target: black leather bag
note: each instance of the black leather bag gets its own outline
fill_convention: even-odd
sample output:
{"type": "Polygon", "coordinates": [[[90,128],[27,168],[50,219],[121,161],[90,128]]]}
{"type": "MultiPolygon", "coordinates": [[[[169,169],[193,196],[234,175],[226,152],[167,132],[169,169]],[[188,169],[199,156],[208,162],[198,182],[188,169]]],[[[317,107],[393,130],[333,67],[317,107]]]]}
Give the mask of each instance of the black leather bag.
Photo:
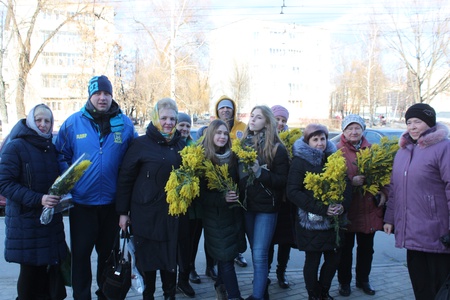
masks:
{"type": "Polygon", "coordinates": [[[106,266],[103,275],[104,279],[102,289],[104,296],[110,300],[124,300],[131,286],[131,260],[127,251],[125,254],[125,246],[129,239],[129,233],[125,233],[119,230],[119,234],[115,242],[110,255],[106,262],[106,266]],[[122,232],[122,240],[123,243],[121,247],[117,247],[117,241],[120,240],[120,233],[122,232]]]}

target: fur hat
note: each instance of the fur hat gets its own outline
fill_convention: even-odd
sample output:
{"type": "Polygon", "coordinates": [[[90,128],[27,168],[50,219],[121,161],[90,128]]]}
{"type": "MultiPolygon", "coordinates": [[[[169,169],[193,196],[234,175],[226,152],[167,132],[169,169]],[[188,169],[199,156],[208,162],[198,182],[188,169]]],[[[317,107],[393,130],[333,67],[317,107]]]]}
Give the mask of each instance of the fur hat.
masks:
{"type": "Polygon", "coordinates": [[[309,140],[312,136],[324,133],[326,137],[327,140],[328,138],[328,130],[326,126],[319,124],[311,124],[307,125],[303,132],[304,141],[309,144],[309,140]]]}
{"type": "Polygon", "coordinates": [[[190,116],[189,115],[185,113],[179,112],[178,115],[178,122],[176,123],[186,122],[190,124],[191,125],[192,125],[192,121],[190,116]]]}
{"type": "Polygon", "coordinates": [[[285,118],[286,120],[287,121],[289,117],[289,113],[287,109],[284,107],[280,105],[276,105],[272,107],[271,108],[271,109],[275,117],[280,116],[285,118]]]}
{"type": "Polygon", "coordinates": [[[343,120],[341,126],[343,132],[350,124],[355,123],[359,124],[361,126],[362,130],[364,130],[366,129],[366,125],[363,119],[359,115],[355,114],[349,114],[351,115],[347,115],[343,120]]]}
{"type": "Polygon", "coordinates": [[[90,99],[93,94],[100,91],[108,92],[112,97],[113,93],[113,90],[112,85],[107,76],[102,75],[100,76],[94,76],[89,82],[88,88],[89,98],[90,99]]]}
{"type": "Polygon", "coordinates": [[[405,119],[406,123],[410,118],[417,118],[421,120],[426,123],[429,127],[434,127],[436,124],[436,113],[434,109],[429,105],[424,103],[416,103],[409,107],[405,114],[405,119]]]}

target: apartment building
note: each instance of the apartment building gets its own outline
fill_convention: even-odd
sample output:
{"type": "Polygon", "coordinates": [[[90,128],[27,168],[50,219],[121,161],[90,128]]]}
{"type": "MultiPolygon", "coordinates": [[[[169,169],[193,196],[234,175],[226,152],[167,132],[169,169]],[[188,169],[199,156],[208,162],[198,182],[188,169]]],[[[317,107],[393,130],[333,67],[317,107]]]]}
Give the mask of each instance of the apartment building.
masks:
{"type": "Polygon", "coordinates": [[[289,122],[294,122],[298,119],[328,119],[329,111],[331,60],[330,35],[327,30],[319,28],[312,28],[291,24],[251,20],[242,20],[212,31],[210,39],[210,60],[211,112],[214,112],[214,104],[221,95],[225,94],[237,99],[238,112],[244,120],[253,106],[262,104],[270,106],[277,104],[286,106],[291,113],[289,122]]]}
{"type": "MultiPolygon", "coordinates": [[[[114,61],[113,44],[115,40],[114,31],[114,10],[112,6],[96,5],[92,2],[84,5],[69,5],[65,2],[56,2],[52,5],[48,4],[38,13],[35,23],[31,20],[36,9],[37,1],[33,0],[24,0],[14,7],[14,14],[23,40],[31,27],[34,23],[34,29],[31,36],[30,61],[37,59],[27,78],[25,93],[25,109],[26,113],[35,105],[39,103],[45,103],[52,108],[55,118],[55,125],[59,126],[69,115],[78,110],[87,101],[87,84],[90,78],[94,75],[104,74],[111,78],[114,74],[114,61]],[[64,24],[55,34],[55,29],[64,24]],[[51,37],[47,44],[44,42],[51,37]]],[[[16,112],[15,97],[19,82],[18,78],[19,70],[18,62],[22,51],[18,41],[12,31],[14,27],[8,22],[12,22],[12,16],[7,16],[4,35],[13,37],[7,47],[4,63],[3,73],[6,84],[6,99],[10,124],[15,124],[16,112]]]]}

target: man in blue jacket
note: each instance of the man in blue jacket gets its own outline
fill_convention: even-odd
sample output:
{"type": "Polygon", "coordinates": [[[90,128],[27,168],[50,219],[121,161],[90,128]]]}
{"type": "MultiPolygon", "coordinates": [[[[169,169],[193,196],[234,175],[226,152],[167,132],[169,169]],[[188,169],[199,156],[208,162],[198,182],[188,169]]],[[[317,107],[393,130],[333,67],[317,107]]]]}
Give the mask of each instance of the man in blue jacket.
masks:
{"type": "Polygon", "coordinates": [[[89,98],[85,105],[80,111],[73,114],[64,122],[59,131],[55,146],[60,153],[59,160],[63,170],[67,168],[85,152],[92,163],[71,192],[74,204],[69,213],[72,260],[72,286],[74,299],[91,300],[92,275],[91,270],[91,256],[94,245],[98,256],[97,265],[97,279],[98,289],[96,293],[99,299],[106,299],[101,291],[103,283],[102,276],[106,261],[111,251],[116,236],[119,230],[119,218],[115,211],[115,202],[116,184],[120,166],[124,155],[130,143],[137,135],[132,122],[120,109],[118,104],[112,98],[113,92],[111,83],[105,75],[93,77],[89,82],[88,90],[89,98]]]}

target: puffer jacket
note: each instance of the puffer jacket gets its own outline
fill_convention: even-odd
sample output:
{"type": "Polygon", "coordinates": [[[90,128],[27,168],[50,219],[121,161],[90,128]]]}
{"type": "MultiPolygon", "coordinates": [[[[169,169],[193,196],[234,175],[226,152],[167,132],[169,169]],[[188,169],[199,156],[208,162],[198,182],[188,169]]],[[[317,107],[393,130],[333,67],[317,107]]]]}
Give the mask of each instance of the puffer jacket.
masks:
{"type": "MultiPolygon", "coordinates": [[[[311,148],[302,137],[293,144],[293,158],[289,172],[287,187],[287,198],[298,208],[295,225],[298,250],[305,251],[326,251],[336,249],[336,234],[332,220],[327,214],[328,206],[314,197],[313,192],[305,188],[304,183],[306,172],[317,173],[322,173],[326,160],[332,153],[336,152],[336,147],[332,142],[328,141],[325,151],[311,148]]],[[[342,204],[345,210],[348,209],[351,199],[351,189],[347,182],[347,187],[344,193],[344,200],[342,204]]],[[[341,214],[339,222],[341,224],[345,222],[345,214],[341,214]]],[[[339,230],[339,235],[342,242],[345,234],[343,230],[339,230]]]]}
{"type": "MultiPolygon", "coordinates": [[[[240,253],[246,252],[246,244],[244,226],[244,212],[243,208],[236,204],[227,203],[224,196],[224,192],[220,192],[216,190],[207,189],[207,181],[203,178],[201,182],[200,202],[203,210],[203,216],[202,220],[204,229],[205,245],[209,255],[215,259],[221,261],[231,261],[240,253]]],[[[229,163],[229,173],[237,182],[237,161],[229,163]]]]}
{"type": "Polygon", "coordinates": [[[399,141],[400,148],[395,157],[391,179],[389,196],[384,221],[394,225],[396,247],[410,250],[434,253],[445,253],[450,254],[450,248],[445,248],[438,238],[449,233],[450,229],[449,217],[450,203],[450,142],[448,138],[449,130],[445,125],[439,123],[426,132],[414,143],[408,133],[403,134],[399,141]]]}
{"type": "Polygon", "coordinates": [[[59,172],[56,152],[51,138],[46,139],[40,136],[26,125],[26,120],[22,119],[16,124],[10,134],[11,141],[6,145],[0,163],[0,193],[7,198],[6,213],[5,221],[6,225],[5,256],[5,261],[37,266],[58,264],[66,255],[64,227],[61,213],[55,214],[51,222],[45,226],[40,223],[40,217],[43,208],[42,199],[58,176],[59,172]]]}
{"type": "MultiPolygon", "coordinates": [[[[383,207],[376,207],[374,200],[374,196],[367,192],[363,194],[357,187],[353,187],[353,195],[348,214],[349,223],[346,229],[350,232],[358,232],[367,234],[376,232],[383,229],[383,221],[384,211],[383,207]]],[[[341,150],[346,160],[348,177],[351,181],[354,176],[359,175],[356,163],[357,159],[357,152],[360,152],[351,143],[347,141],[344,135],[342,133],[340,142],[337,144],[337,148],[341,150]]],[[[360,148],[361,150],[372,146],[363,135],[360,148]]],[[[381,190],[387,198],[388,194],[386,187],[381,190]]]]}

